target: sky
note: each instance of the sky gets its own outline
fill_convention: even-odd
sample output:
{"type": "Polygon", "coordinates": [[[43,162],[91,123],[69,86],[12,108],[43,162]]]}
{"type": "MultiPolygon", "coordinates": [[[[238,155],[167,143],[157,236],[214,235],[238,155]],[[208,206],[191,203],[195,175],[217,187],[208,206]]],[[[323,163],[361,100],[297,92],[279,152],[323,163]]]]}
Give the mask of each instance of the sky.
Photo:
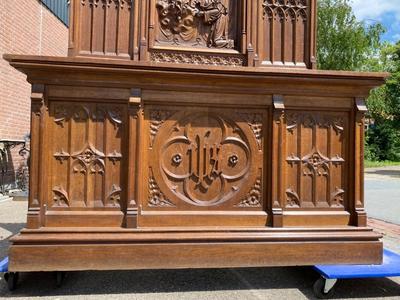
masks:
{"type": "Polygon", "coordinates": [[[381,22],[387,30],[383,37],[383,40],[388,41],[394,43],[400,40],[400,0],[352,0],[352,6],[357,19],[365,21],[369,23],[381,22]]]}

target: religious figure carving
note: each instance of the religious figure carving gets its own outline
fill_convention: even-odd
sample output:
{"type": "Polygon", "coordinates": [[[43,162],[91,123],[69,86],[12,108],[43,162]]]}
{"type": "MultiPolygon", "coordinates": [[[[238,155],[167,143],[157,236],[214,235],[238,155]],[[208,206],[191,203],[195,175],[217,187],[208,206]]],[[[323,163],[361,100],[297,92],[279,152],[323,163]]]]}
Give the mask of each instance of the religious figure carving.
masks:
{"type": "Polygon", "coordinates": [[[234,41],[231,39],[229,39],[229,17],[227,5],[226,0],[202,0],[197,2],[197,6],[195,10],[196,16],[201,17],[206,24],[211,26],[209,36],[208,34],[207,46],[210,47],[222,48],[226,48],[230,49],[234,47],[234,41]]]}
{"type": "Polygon", "coordinates": [[[229,27],[229,0],[157,0],[157,7],[159,14],[160,29],[162,36],[158,38],[158,42],[169,42],[175,45],[185,44],[190,43],[190,46],[205,46],[209,48],[225,48],[230,49],[234,48],[234,40],[229,38],[230,32],[229,27]]]}

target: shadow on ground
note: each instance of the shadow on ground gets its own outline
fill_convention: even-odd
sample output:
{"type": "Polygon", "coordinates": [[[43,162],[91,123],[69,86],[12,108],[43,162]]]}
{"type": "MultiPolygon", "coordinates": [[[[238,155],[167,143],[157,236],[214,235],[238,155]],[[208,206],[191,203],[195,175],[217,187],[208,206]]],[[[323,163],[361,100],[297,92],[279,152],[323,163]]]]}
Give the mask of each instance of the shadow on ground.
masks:
{"type": "Polygon", "coordinates": [[[18,233],[24,228],[26,224],[24,223],[0,223],[0,259],[5,258],[3,257],[7,256],[9,245],[9,237],[10,237],[18,233]],[[3,237],[3,232],[7,233],[10,236],[3,237]]]}
{"type": "MultiPolygon", "coordinates": [[[[4,297],[26,297],[98,295],[138,294],[149,294],[149,299],[155,298],[157,293],[177,293],[211,291],[249,290],[253,291],[262,290],[262,298],[267,298],[275,290],[282,289],[282,297],[286,299],[284,290],[295,289],[301,292],[305,298],[314,299],[312,286],[318,276],[311,268],[303,267],[287,268],[266,268],[191,270],[106,271],[102,272],[69,272],[61,288],[55,288],[55,275],[51,273],[27,273],[21,275],[19,288],[13,293],[8,292],[4,280],[0,280],[0,294],[4,297]]],[[[400,296],[400,285],[389,279],[366,279],[362,280],[351,280],[340,282],[334,298],[338,299],[347,298],[375,298],[400,296]]]]}

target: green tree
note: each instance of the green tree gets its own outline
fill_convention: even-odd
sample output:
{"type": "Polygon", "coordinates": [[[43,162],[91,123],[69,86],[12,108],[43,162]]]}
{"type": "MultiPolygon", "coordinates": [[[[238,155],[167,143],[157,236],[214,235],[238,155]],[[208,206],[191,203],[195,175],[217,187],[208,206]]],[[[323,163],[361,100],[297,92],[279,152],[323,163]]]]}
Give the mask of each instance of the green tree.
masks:
{"type": "Polygon", "coordinates": [[[318,7],[319,11],[318,18],[318,51],[317,55],[319,68],[329,70],[378,71],[387,71],[392,74],[384,86],[374,90],[368,100],[369,117],[374,121],[367,132],[366,141],[366,158],[372,160],[395,160],[400,161],[400,42],[395,45],[380,42],[384,29],[380,23],[368,25],[364,22],[357,20],[349,4],[351,0],[318,0],[318,7]]]}
{"type": "Polygon", "coordinates": [[[368,100],[369,113],[374,122],[373,126],[367,132],[367,137],[366,158],[372,160],[385,160],[400,161],[400,41],[395,45],[386,45],[382,50],[381,55],[386,61],[383,65],[385,70],[391,72],[391,76],[387,80],[385,85],[378,89],[374,90],[368,100]]]}
{"type": "Polygon", "coordinates": [[[358,21],[353,12],[348,0],[318,0],[318,38],[317,42],[318,50],[317,55],[319,69],[332,70],[360,70],[365,69],[367,62],[371,62],[371,58],[376,56],[380,43],[380,38],[384,31],[383,26],[379,23],[371,25],[367,25],[363,22],[358,21]]]}

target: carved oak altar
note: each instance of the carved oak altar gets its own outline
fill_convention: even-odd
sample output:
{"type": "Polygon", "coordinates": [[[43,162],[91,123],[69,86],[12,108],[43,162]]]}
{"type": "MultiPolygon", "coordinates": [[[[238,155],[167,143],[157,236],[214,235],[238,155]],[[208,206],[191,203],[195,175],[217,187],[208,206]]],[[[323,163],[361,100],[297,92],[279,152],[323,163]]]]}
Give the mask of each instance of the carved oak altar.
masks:
{"type": "Polygon", "coordinates": [[[108,0],[71,0],[70,57],[60,58],[5,55],[10,64],[26,74],[32,86],[32,142],[30,195],[27,228],[12,240],[10,251],[10,271],[19,271],[267,266],[278,265],[303,265],[335,263],[379,263],[383,257],[380,236],[367,227],[363,196],[363,140],[365,100],[371,89],[382,83],[386,74],[319,71],[311,69],[315,67],[315,1],[299,0],[238,1],[226,0],[153,0],[146,1],[108,0]]]}

